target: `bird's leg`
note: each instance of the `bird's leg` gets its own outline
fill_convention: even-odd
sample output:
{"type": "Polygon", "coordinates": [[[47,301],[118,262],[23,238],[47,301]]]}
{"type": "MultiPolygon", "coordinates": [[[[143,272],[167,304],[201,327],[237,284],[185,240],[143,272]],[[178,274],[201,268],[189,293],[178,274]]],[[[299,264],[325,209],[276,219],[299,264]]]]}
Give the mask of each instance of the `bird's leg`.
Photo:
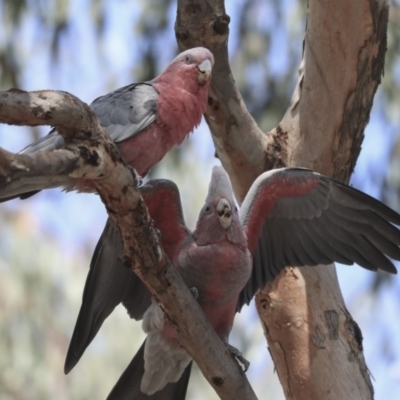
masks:
{"type": "Polygon", "coordinates": [[[243,365],[243,369],[245,373],[248,369],[250,365],[250,362],[246,359],[244,358],[242,354],[238,349],[231,345],[226,341],[223,341],[228,350],[234,357],[239,362],[243,365]]]}
{"type": "Polygon", "coordinates": [[[189,289],[196,301],[199,299],[199,293],[197,288],[195,287],[193,287],[189,289]]]}

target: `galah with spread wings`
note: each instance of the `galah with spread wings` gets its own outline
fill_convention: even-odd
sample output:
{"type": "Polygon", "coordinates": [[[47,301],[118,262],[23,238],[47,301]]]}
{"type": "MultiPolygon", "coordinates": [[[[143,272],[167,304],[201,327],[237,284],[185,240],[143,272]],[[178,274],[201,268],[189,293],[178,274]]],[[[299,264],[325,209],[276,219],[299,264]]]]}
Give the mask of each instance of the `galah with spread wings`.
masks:
{"type": "MultiPolygon", "coordinates": [[[[151,181],[141,189],[150,214],[159,230],[163,248],[189,287],[197,289],[199,304],[221,339],[227,343],[236,312],[251,300],[257,290],[276,277],[286,265],[298,266],[337,263],[347,264],[357,263],[367,269],[397,273],[389,257],[400,261],[400,232],[393,224],[400,225],[400,215],[373,198],[355,189],[306,169],[288,168],[270,171],[263,174],[254,182],[238,214],[228,176],[221,167],[215,167],[213,173],[208,195],[194,232],[190,232],[184,223],[179,194],[175,184],[166,180],[151,181]]],[[[97,332],[104,320],[121,301],[126,306],[131,317],[143,320],[143,328],[149,336],[110,394],[109,399],[184,399],[190,371],[190,358],[177,342],[174,333],[157,305],[151,302],[149,294],[141,281],[122,265],[122,245],[117,231],[108,223],[94,255],[85,288],[83,302],[66,361],[66,373],[73,367],[97,332]]],[[[238,356],[236,349],[230,348],[238,356]]]]}
{"type": "MultiPolygon", "coordinates": [[[[211,72],[214,61],[212,53],[205,48],[199,47],[183,52],[177,56],[161,75],[148,82],[131,84],[94,100],[91,106],[107,133],[118,146],[124,160],[138,172],[140,176],[145,176],[152,167],[161,160],[172,147],[181,143],[188,134],[199,124],[207,106],[209,84],[211,79],[211,72]]],[[[94,191],[90,181],[80,181],[66,176],[38,176],[19,179],[0,188],[0,201],[4,201],[17,197],[26,198],[42,189],[57,187],[62,187],[66,190],[94,191]]],[[[22,150],[20,154],[30,154],[57,149],[64,145],[63,137],[53,129],[48,135],[22,150]]]]}
{"type": "MultiPolygon", "coordinates": [[[[249,279],[252,266],[251,255],[247,248],[246,236],[241,226],[229,179],[223,168],[214,168],[208,194],[193,233],[185,226],[178,189],[173,182],[166,180],[152,181],[142,189],[142,193],[156,227],[161,233],[161,242],[166,253],[190,289],[195,287],[196,297],[200,306],[218,335],[226,344],[233,354],[243,361],[239,352],[227,343],[232,328],[239,293],[249,279]]],[[[174,329],[165,318],[161,308],[153,301],[143,316],[143,329],[147,334],[146,341],[134,358],[107,399],[143,399],[148,398],[160,400],[184,399],[190,372],[191,358],[180,345],[176,337],[174,329]]],[[[132,301],[128,308],[128,312],[137,310],[132,301]]]]}

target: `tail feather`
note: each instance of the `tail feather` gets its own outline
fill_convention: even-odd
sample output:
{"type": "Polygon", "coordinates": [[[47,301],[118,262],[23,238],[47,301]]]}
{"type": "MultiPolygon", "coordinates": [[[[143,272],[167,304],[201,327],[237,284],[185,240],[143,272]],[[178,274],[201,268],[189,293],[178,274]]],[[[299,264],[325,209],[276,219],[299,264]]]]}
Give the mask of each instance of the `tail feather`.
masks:
{"type": "Polygon", "coordinates": [[[140,389],[142,378],[144,374],[144,353],[145,341],[116,384],[107,398],[107,400],[185,400],[190,375],[192,362],[191,361],[184,371],[180,379],[176,382],[167,384],[163,389],[151,395],[144,394],[140,389]]]}
{"type": "Polygon", "coordinates": [[[36,190],[34,191],[28,192],[12,196],[4,197],[0,198],[0,203],[6,202],[11,200],[19,198],[19,199],[24,200],[40,192],[40,190],[36,190]]]}
{"type": "Polygon", "coordinates": [[[27,198],[35,194],[41,190],[61,187],[68,191],[74,189],[77,180],[62,176],[54,175],[56,176],[40,176],[24,177],[10,183],[4,182],[0,182],[0,202],[4,202],[19,197],[23,199],[27,198]]]}

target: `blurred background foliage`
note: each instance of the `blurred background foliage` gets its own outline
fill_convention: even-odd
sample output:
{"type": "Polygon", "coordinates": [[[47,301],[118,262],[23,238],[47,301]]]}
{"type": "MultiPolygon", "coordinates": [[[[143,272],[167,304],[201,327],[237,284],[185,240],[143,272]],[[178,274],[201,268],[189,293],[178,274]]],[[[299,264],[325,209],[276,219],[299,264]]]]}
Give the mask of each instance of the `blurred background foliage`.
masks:
{"type": "MultiPolygon", "coordinates": [[[[106,396],[143,340],[140,324],[129,320],[124,309],[120,306],[106,322],[76,368],[66,377],[63,373],[64,359],[80,305],[82,292],[92,252],[105,222],[106,214],[97,196],[72,193],[66,194],[53,189],[25,201],[13,201],[0,206],[0,399],[100,399],[106,396]]],[[[69,91],[89,103],[96,97],[129,83],[154,78],[178,53],[173,30],[177,3],[171,0],[0,0],[0,90],[16,87],[27,90],[56,89],[69,91]]],[[[306,20],[306,4],[297,0],[227,0],[226,7],[231,19],[229,48],[233,73],[247,106],[262,128],[267,131],[277,124],[287,108],[297,77],[306,20]]],[[[347,306],[363,330],[366,361],[375,379],[376,399],[393,398],[393,393],[400,393],[400,331],[399,316],[400,278],[382,274],[372,274],[355,267],[338,266],[338,273],[347,306]]],[[[399,92],[400,70],[400,9],[398,0],[391,3],[385,76],[376,96],[369,126],[353,179],[353,184],[400,211],[400,107],[399,92]]],[[[217,163],[207,125],[203,122],[196,132],[152,171],[151,176],[173,179],[179,185],[189,226],[193,227],[205,195],[212,165],[217,163]]],[[[236,320],[231,340],[252,363],[248,375],[260,399],[284,399],[283,394],[273,367],[254,307],[248,307],[236,320]]],[[[48,130],[44,128],[19,128],[0,125],[0,146],[16,152],[48,130]]],[[[197,371],[190,385],[188,399],[211,399],[216,397],[197,371]]]]}

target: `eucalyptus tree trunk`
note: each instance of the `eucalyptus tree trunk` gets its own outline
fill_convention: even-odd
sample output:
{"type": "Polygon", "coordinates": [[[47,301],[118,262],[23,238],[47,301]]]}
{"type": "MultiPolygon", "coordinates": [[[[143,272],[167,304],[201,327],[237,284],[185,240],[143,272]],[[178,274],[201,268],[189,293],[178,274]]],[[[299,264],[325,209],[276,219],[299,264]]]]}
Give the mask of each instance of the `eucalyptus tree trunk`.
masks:
{"type": "MultiPolygon", "coordinates": [[[[299,70],[299,79],[290,104],[279,125],[269,132],[262,132],[246,108],[234,81],[229,65],[227,49],[230,17],[226,14],[223,0],[179,0],[175,30],[180,50],[195,46],[205,46],[214,53],[215,63],[206,118],[212,133],[217,154],[231,178],[237,199],[242,201],[253,181],[263,171],[282,166],[300,166],[309,168],[347,183],[360,151],[364,130],[369,118],[374,96],[383,72],[388,18],[388,5],[385,1],[371,0],[329,0],[325,1],[309,0],[303,55],[299,70]]],[[[347,310],[339,286],[334,266],[324,267],[287,268],[279,277],[256,296],[256,302],[272,357],[287,399],[373,399],[373,389],[363,354],[361,331],[347,310]]]]}

